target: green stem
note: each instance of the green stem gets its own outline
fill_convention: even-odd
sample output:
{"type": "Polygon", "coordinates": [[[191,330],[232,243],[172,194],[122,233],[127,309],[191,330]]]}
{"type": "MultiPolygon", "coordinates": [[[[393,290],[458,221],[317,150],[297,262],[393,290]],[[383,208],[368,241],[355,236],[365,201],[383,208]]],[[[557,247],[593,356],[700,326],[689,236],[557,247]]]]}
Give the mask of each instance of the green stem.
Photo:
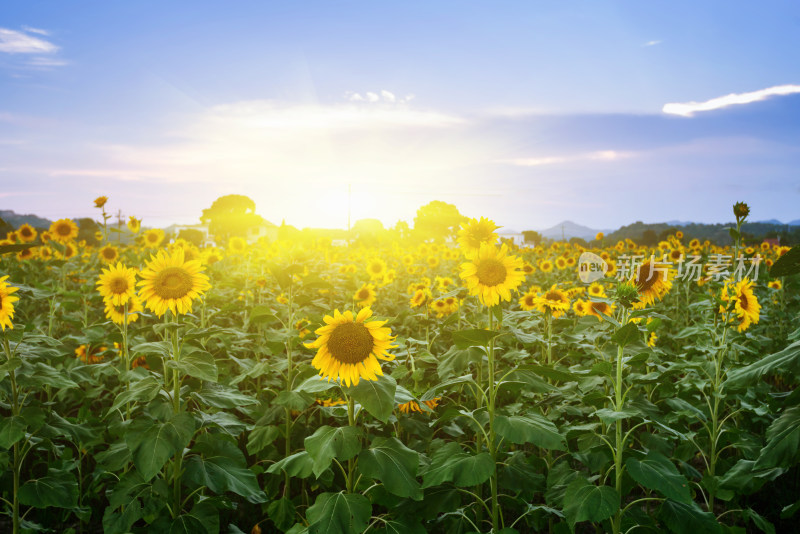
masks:
{"type": "MultiPolygon", "coordinates": [[[[13,534],[18,534],[20,525],[19,504],[19,497],[20,475],[22,459],[19,448],[19,442],[15,442],[13,446],[13,482],[12,517],[12,528],[13,534]]],[[[8,372],[11,384],[12,402],[12,413],[14,417],[18,416],[20,411],[19,400],[19,393],[16,382],[13,366],[8,372]]],[[[12,355],[7,337],[3,335],[3,342],[5,353],[8,361],[12,361],[12,355]]]]}
{"type": "MultiPolygon", "coordinates": [[[[286,343],[287,357],[287,375],[286,388],[287,394],[292,391],[293,373],[293,362],[292,343],[290,338],[286,343]]],[[[292,426],[291,409],[286,406],[285,413],[285,456],[288,457],[291,453],[291,432],[292,426]]],[[[293,285],[290,278],[288,301],[288,319],[287,328],[291,330],[294,326],[293,313],[293,285]]],[[[285,474],[284,494],[288,495],[290,484],[290,477],[287,471],[285,474]]]]}
{"type": "MultiPolygon", "coordinates": [[[[622,496],[623,465],[622,460],[624,449],[624,440],[622,430],[622,420],[618,419],[615,423],[615,448],[614,452],[615,470],[615,488],[618,495],[622,496]]],[[[616,373],[614,388],[615,392],[614,407],[615,411],[622,411],[624,399],[623,390],[623,346],[619,345],[617,350],[616,373]]],[[[612,523],[612,527],[614,534],[619,534],[621,530],[621,521],[623,513],[622,508],[616,512],[612,523]]],[[[622,322],[623,327],[627,324],[627,311],[623,311],[622,322]]]]}
{"type": "MultiPolygon", "coordinates": [[[[177,518],[180,514],[182,508],[181,493],[182,458],[183,450],[180,450],[175,453],[173,464],[173,505],[172,510],[173,518],[177,518]]],[[[176,367],[173,371],[173,411],[176,415],[181,412],[180,391],[180,377],[178,369],[176,367]]],[[[176,364],[180,361],[180,351],[181,351],[177,321],[177,314],[174,317],[176,323],[172,334],[173,350],[173,357],[176,364]]]]}
{"type": "MultiPolygon", "coordinates": [[[[346,484],[347,493],[349,494],[353,493],[353,485],[355,470],[355,459],[349,459],[348,464],[346,484]]],[[[355,425],[355,402],[352,397],[348,397],[348,422],[349,426],[354,427],[355,425]]]]}
{"type": "MultiPolygon", "coordinates": [[[[488,442],[489,450],[496,467],[497,460],[496,438],[494,428],[495,406],[496,400],[495,377],[494,336],[489,340],[488,355],[488,395],[489,433],[488,442]]],[[[498,488],[497,469],[495,468],[491,476],[490,481],[492,500],[492,526],[493,532],[499,532],[499,517],[498,488]]],[[[494,315],[491,308],[487,308],[489,312],[489,329],[493,334],[494,330],[494,315]]]]}

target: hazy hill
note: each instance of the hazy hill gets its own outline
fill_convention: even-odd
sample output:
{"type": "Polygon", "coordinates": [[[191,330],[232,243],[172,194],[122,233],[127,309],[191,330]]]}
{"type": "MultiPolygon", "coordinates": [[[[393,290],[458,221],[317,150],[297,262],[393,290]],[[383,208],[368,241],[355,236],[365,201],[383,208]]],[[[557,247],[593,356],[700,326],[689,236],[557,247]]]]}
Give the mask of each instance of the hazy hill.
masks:
{"type": "Polygon", "coordinates": [[[605,233],[611,230],[599,230],[580,225],[571,221],[566,220],[549,228],[538,231],[542,236],[549,239],[557,240],[561,240],[562,236],[566,239],[577,237],[587,240],[591,240],[595,238],[596,234],[601,231],[605,233]]]}
{"type": "Polygon", "coordinates": [[[40,229],[48,229],[53,221],[31,214],[17,214],[12,210],[0,210],[0,218],[15,229],[26,223],[35,228],[40,229]]]}

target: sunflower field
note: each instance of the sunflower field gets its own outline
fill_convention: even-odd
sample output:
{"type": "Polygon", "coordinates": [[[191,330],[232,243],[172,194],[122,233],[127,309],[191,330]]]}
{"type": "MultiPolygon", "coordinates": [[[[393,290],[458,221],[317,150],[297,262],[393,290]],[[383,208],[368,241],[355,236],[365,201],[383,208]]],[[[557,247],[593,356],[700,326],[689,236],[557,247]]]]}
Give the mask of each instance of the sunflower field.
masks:
{"type": "Polygon", "coordinates": [[[62,218],[44,233],[23,224],[0,245],[0,532],[17,532],[378,534],[580,532],[766,533],[798,531],[800,500],[800,396],[795,390],[800,364],[799,249],[743,241],[740,230],[749,208],[736,204],[731,246],[723,247],[675,234],[650,249],[630,241],[606,242],[601,234],[587,248],[559,241],[525,247],[499,242],[493,221],[473,218],[447,239],[422,241],[404,237],[378,247],[308,238],[250,242],[239,238],[202,248],[131,221],[126,231],[136,239],[126,246],[103,224],[99,247],[80,243],[76,223],[62,218]],[[588,281],[583,270],[587,256],[603,267],[588,281]]]}

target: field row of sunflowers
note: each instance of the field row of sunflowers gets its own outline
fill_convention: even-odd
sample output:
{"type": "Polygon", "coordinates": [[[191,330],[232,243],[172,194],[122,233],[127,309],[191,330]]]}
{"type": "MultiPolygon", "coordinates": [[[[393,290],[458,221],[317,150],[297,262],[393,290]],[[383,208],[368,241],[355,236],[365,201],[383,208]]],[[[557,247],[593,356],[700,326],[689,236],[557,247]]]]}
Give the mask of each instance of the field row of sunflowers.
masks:
{"type": "Polygon", "coordinates": [[[742,242],[739,231],[748,214],[745,204],[734,206],[733,247],[720,247],[675,233],[652,250],[628,241],[607,244],[599,234],[591,250],[560,242],[521,248],[498,240],[493,221],[472,219],[450,240],[434,242],[401,241],[379,248],[331,245],[330,240],[257,242],[231,237],[223,247],[198,247],[181,239],[167,241],[162,230],[144,230],[134,217],[126,230],[133,244],[124,245],[103,225],[99,247],[76,242],[77,225],[64,218],[42,232],[23,224],[1,244],[0,283],[0,495],[2,532],[339,533],[603,532],[668,531],[676,533],[790,531],[800,509],[800,396],[793,391],[800,364],[798,280],[785,265],[795,262],[796,249],[742,242]],[[714,255],[764,260],[758,279],[717,271],[692,279],[677,276],[672,262],[691,255],[707,259],[714,255]],[[583,284],[578,271],[584,252],[591,252],[606,265],[605,276],[583,284]],[[620,266],[633,255],[645,259],[633,268],[620,266]]]}

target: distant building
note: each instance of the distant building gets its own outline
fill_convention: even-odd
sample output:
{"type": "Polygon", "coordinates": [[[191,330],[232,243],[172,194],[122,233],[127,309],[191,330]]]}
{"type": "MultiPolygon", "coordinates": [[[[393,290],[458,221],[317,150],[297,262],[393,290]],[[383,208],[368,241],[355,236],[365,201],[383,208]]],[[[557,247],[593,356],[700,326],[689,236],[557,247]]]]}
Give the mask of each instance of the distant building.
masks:
{"type": "Polygon", "coordinates": [[[196,230],[201,232],[204,236],[202,246],[215,246],[214,240],[209,234],[208,225],[204,224],[173,224],[163,229],[166,235],[175,238],[179,235],[182,230],[196,230]]]}
{"type": "Polygon", "coordinates": [[[764,239],[764,243],[766,243],[770,245],[771,246],[780,246],[780,237],[776,237],[778,238],[768,238],[764,239]]]}
{"type": "Polygon", "coordinates": [[[268,241],[275,241],[278,237],[278,226],[265,220],[256,226],[248,228],[246,238],[249,243],[253,243],[263,238],[268,241]]]}
{"type": "Polygon", "coordinates": [[[500,240],[510,240],[514,245],[519,246],[524,246],[525,242],[524,235],[520,232],[513,230],[501,230],[497,232],[500,240]]]}

